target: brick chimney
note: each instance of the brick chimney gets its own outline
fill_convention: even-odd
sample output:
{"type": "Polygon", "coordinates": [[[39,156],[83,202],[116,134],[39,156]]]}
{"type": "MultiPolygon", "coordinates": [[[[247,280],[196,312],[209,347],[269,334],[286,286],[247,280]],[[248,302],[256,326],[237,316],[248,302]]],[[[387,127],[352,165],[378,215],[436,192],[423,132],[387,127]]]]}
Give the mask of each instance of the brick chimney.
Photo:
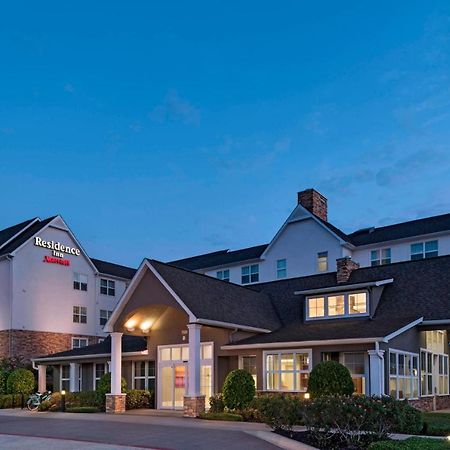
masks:
{"type": "Polygon", "coordinates": [[[344,283],[348,282],[352,271],[359,268],[359,263],[352,260],[350,256],[339,258],[336,260],[337,264],[337,272],[336,276],[337,280],[337,283],[344,283]]]}
{"type": "Polygon", "coordinates": [[[312,213],[322,219],[322,220],[327,221],[327,199],[321,194],[317,191],[313,189],[307,189],[298,193],[298,204],[300,204],[312,213]]]}

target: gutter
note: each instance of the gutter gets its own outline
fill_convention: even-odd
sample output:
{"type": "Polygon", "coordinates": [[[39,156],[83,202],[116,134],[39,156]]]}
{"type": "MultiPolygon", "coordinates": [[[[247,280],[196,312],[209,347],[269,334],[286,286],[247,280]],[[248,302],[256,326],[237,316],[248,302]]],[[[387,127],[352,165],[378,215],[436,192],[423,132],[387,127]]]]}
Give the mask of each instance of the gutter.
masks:
{"type": "Polygon", "coordinates": [[[388,279],[380,280],[372,282],[360,283],[353,284],[349,285],[343,285],[333,286],[325,288],[309,289],[310,290],[295,291],[293,295],[301,295],[316,294],[332,292],[337,292],[351,290],[361,288],[369,287],[373,287],[373,286],[377,287],[392,283],[394,281],[393,277],[388,279]]]}
{"type": "Polygon", "coordinates": [[[261,333],[271,333],[272,330],[267,329],[248,326],[231,323],[199,318],[194,321],[189,323],[195,323],[212,326],[214,327],[229,328],[234,330],[237,329],[244,331],[247,331],[261,333]]]}
{"type": "Polygon", "coordinates": [[[426,325],[450,325],[450,319],[441,319],[437,320],[423,320],[421,324],[421,325],[425,326],[426,325]]]}
{"type": "MultiPolygon", "coordinates": [[[[103,353],[101,354],[91,354],[71,356],[63,356],[51,357],[35,358],[31,360],[34,368],[35,363],[49,362],[49,363],[53,362],[70,360],[91,359],[91,358],[95,359],[99,358],[110,357],[112,353],[103,353]]],[[[148,350],[142,350],[144,351],[132,352],[126,352],[122,353],[122,358],[125,356],[139,356],[148,355],[148,350]]]]}

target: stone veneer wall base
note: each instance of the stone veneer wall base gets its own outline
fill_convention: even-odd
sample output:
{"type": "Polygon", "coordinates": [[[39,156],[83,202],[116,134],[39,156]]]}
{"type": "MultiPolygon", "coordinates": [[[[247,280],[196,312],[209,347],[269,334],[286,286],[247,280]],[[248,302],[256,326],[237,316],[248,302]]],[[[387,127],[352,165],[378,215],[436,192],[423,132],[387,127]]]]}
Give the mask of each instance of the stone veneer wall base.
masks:
{"type": "Polygon", "coordinates": [[[193,397],[187,396],[184,397],[184,417],[193,417],[191,418],[199,417],[200,414],[205,412],[205,396],[204,395],[200,396],[193,397]]]}
{"type": "Polygon", "coordinates": [[[409,400],[409,404],[420,410],[425,412],[429,412],[435,410],[450,409],[450,395],[440,395],[442,396],[430,397],[422,397],[416,400],[409,400]],[[435,397],[435,402],[433,401],[435,397]],[[434,407],[435,404],[435,409],[434,407]]]}
{"type": "Polygon", "coordinates": [[[105,409],[106,413],[121,413],[125,412],[126,408],[126,394],[106,394],[105,409]]]}

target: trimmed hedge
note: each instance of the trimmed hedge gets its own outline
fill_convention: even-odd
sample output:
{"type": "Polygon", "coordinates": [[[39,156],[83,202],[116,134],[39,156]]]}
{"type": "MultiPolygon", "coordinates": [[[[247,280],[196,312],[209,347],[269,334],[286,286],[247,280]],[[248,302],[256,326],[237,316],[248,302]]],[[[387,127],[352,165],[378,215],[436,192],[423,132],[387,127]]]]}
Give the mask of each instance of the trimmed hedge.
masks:
{"type": "Polygon", "coordinates": [[[209,398],[209,403],[210,407],[209,412],[212,413],[220,413],[224,412],[225,406],[221,392],[209,398]]]}
{"type": "Polygon", "coordinates": [[[255,396],[256,392],[254,380],[250,373],[241,369],[232,371],[228,374],[223,385],[222,394],[223,401],[226,407],[230,409],[243,409],[248,406],[255,396]]]}
{"type": "Polygon", "coordinates": [[[243,421],[243,417],[239,414],[231,413],[224,412],[220,413],[206,412],[208,413],[201,413],[199,417],[202,419],[209,420],[213,420],[232,421],[243,421]]]}
{"type": "Polygon", "coordinates": [[[73,413],[96,413],[100,412],[100,409],[95,407],[89,406],[85,406],[81,407],[71,407],[66,409],[66,412],[73,413]]]}
{"type": "Polygon", "coordinates": [[[8,394],[7,393],[7,379],[10,372],[4,369],[0,369],[0,395],[8,394]]]}
{"type": "MultiPolygon", "coordinates": [[[[66,410],[70,408],[91,407],[101,410],[104,405],[104,398],[95,391],[83,391],[81,392],[66,392],[65,399],[66,397],[66,410]]],[[[61,410],[61,392],[53,392],[49,400],[42,402],[39,408],[40,411],[56,411],[61,410]]]]}
{"type": "Polygon", "coordinates": [[[8,376],[6,385],[7,387],[7,393],[12,394],[19,394],[28,395],[32,393],[35,387],[35,380],[33,372],[29,370],[21,368],[19,368],[12,371],[8,376]]]}
{"type": "MultiPolygon", "coordinates": [[[[111,392],[111,373],[106,373],[100,378],[96,391],[97,392],[104,395],[111,392]]],[[[126,392],[126,388],[127,384],[125,379],[121,377],[121,392],[124,393],[126,392]]]]}
{"type": "Polygon", "coordinates": [[[129,410],[133,409],[152,408],[154,401],[154,395],[153,391],[143,390],[130,390],[126,392],[126,409],[129,410]]]}
{"type": "Polygon", "coordinates": [[[349,370],[343,365],[335,361],[323,361],[316,365],[311,372],[308,383],[308,391],[313,398],[321,396],[336,395],[352,395],[354,392],[354,385],[349,370]]]}
{"type": "MultiPolygon", "coordinates": [[[[22,401],[22,395],[20,394],[3,394],[5,395],[0,395],[0,409],[14,408],[21,407],[22,401]]],[[[24,403],[25,405],[27,399],[25,396],[24,399],[24,403]]]]}
{"type": "Polygon", "coordinates": [[[370,450],[441,450],[450,449],[450,443],[446,441],[438,439],[416,438],[410,438],[403,441],[381,441],[374,443],[372,443],[369,447],[370,450]]]}

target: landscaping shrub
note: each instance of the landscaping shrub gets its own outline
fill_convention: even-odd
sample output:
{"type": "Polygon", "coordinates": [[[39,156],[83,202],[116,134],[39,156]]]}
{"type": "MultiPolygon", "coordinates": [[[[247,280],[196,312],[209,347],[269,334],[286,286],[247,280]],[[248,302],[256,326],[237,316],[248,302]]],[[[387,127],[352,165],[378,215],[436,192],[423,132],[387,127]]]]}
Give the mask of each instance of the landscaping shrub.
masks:
{"type": "Polygon", "coordinates": [[[22,395],[20,394],[3,394],[5,395],[0,395],[0,409],[4,409],[16,407],[20,407],[21,405],[22,399],[22,395]]]}
{"type": "Polygon", "coordinates": [[[410,438],[403,441],[381,441],[374,443],[372,443],[369,447],[370,450],[439,450],[450,449],[450,444],[449,442],[437,439],[415,438],[410,438]]]}
{"type": "Polygon", "coordinates": [[[428,413],[423,413],[424,425],[421,435],[422,434],[433,436],[446,436],[450,435],[450,414],[447,413],[432,412],[428,413]]]}
{"type": "MultiPolygon", "coordinates": [[[[111,392],[111,373],[107,373],[103,375],[99,381],[96,391],[97,392],[104,395],[111,392]]],[[[121,377],[121,393],[125,393],[127,384],[125,379],[121,377]]]]}
{"type": "Polygon", "coordinates": [[[14,370],[8,375],[7,382],[7,392],[10,394],[18,394],[29,395],[34,390],[35,386],[35,380],[33,372],[29,370],[20,368],[14,370]]]}
{"type": "Polygon", "coordinates": [[[209,398],[210,409],[209,410],[210,413],[220,413],[224,412],[225,406],[223,399],[222,394],[219,393],[209,398]]]}
{"type": "Polygon", "coordinates": [[[7,393],[7,379],[10,372],[4,369],[0,369],[0,395],[8,394],[7,393]]]}
{"type": "Polygon", "coordinates": [[[255,396],[256,391],[253,377],[250,373],[241,369],[232,371],[228,374],[225,380],[222,391],[223,400],[226,407],[230,409],[243,409],[248,406],[255,396]]]}
{"type": "MultiPolygon", "coordinates": [[[[90,407],[98,409],[102,409],[104,405],[103,397],[98,395],[97,391],[84,391],[82,392],[66,392],[65,396],[66,406],[66,411],[70,408],[90,407]]],[[[61,399],[62,397],[60,392],[55,392],[51,394],[51,398],[42,402],[39,408],[40,411],[57,411],[61,410],[61,399]]]]}
{"type": "Polygon", "coordinates": [[[126,409],[129,410],[134,409],[149,408],[153,407],[153,395],[154,395],[152,391],[144,390],[128,390],[126,398],[126,409]]]}
{"type": "Polygon", "coordinates": [[[336,395],[352,395],[354,391],[354,385],[349,370],[341,364],[335,361],[323,361],[314,367],[310,374],[308,385],[308,391],[313,398],[321,396],[336,395]]]}
{"type": "Polygon", "coordinates": [[[91,406],[84,406],[80,407],[72,407],[66,408],[66,411],[70,413],[96,413],[100,412],[99,408],[98,408],[91,406]]]}
{"type": "Polygon", "coordinates": [[[258,411],[259,417],[262,421],[270,426],[276,431],[283,430],[288,431],[292,431],[293,426],[300,423],[303,417],[305,406],[305,402],[301,401],[298,397],[293,396],[275,395],[266,395],[255,398],[251,405],[258,411]]]}
{"type": "Polygon", "coordinates": [[[201,413],[199,417],[202,419],[211,420],[236,421],[242,421],[243,417],[239,414],[226,412],[218,413],[206,412],[208,413],[201,413]]]}

